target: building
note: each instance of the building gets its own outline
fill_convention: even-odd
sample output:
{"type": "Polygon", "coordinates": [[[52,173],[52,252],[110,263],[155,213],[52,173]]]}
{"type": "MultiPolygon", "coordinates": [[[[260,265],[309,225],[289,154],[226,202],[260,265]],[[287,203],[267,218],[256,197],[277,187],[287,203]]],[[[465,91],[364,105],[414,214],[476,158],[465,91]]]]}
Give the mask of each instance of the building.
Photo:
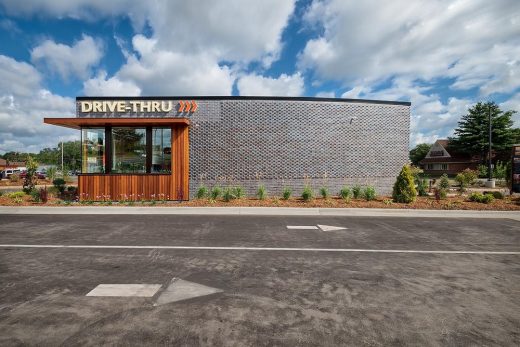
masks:
{"type": "Polygon", "coordinates": [[[77,180],[81,198],[96,199],[110,198],[147,199],[159,197],[172,200],[185,200],[194,195],[199,185],[212,186],[241,185],[252,195],[262,183],[270,194],[279,194],[285,185],[299,195],[304,185],[309,184],[316,190],[323,185],[336,192],[344,185],[373,185],[380,194],[388,194],[402,166],[408,162],[410,103],[406,102],[321,98],[253,97],[78,97],[76,101],[77,113],[75,118],[45,118],[45,123],[82,130],[82,173],[77,180]]]}
{"type": "Polygon", "coordinates": [[[479,158],[464,154],[458,153],[449,148],[449,140],[445,139],[438,139],[432,146],[424,159],[419,162],[419,163],[425,174],[435,176],[439,176],[445,173],[449,175],[454,175],[468,168],[474,170],[478,169],[479,158]]]}
{"type": "Polygon", "coordinates": [[[7,160],[0,158],[0,179],[3,179],[8,178],[13,174],[18,174],[26,170],[25,162],[11,162],[7,160]]]}

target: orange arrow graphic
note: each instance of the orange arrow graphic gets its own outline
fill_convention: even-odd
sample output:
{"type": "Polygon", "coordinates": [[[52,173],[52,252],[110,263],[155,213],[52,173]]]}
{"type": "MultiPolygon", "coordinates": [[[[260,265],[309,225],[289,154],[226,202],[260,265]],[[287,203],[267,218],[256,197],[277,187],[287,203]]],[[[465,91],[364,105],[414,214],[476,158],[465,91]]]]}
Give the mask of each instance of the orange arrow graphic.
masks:
{"type": "Polygon", "coordinates": [[[179,111],[180,113],[184,112],[184,101],[179,101],[180,107],[179,106],[179,111]]]}
{"type": "Polygon", "coordinates": [[[194,112],[197,110],[198,106],[196,102],[192,100],[191,103],[192,103],[192,107],[191,111],[194,112]]]}
{"type": "Polygon", "coordinates": [[[189,101],[186,101],[185,104],[185,112],[189,113],[191,108],[191,105],[189,101]]]}

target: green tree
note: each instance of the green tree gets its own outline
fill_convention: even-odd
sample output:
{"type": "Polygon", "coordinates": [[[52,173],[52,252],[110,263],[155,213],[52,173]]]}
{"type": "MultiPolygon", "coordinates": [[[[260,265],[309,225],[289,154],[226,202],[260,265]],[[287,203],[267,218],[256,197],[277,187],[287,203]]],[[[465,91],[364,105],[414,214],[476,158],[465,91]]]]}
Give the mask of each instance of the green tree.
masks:
{"type": "Polygon", "coordinates": [[[423,143],[417,145],[411,150],[409,152],[409,157],[412,164],[417,166],[421,160],[425,158],[430,149],[432,145],[430,144],[423,143]]]}
{"type": "Polygon", "coordinates": [[[417,192],[415,188],[414,175],[413,177],[412,171],[409,165],[404,165],[394,184],[393,189],[392,197],[395,202],[405,203],[409,203],[413,202],[416,198],[417,192]]]}
{"type": "Polygon", "coordinates": [[[38,163],[31,157],[33,156],[27,156],[26,165],[27,169],[25,179],[24,177],[23,189],[26,194],[28,194],[33,190],[35,189],[36,181],[37,181],[36,172],[38,165],[38,163]]]}
{"type": "Polygon", "coordinates": [[[489,116],[491,112],[492,136],[492,146],[494,151],[499,152],[510,151],[514,140],[514,135],[516,130],[512,129],[513,123],[512,116],[517,111],[502,111],[498,105],[494,102],[490,102],[484,103],[480,102],[469,109],[467,114],[462,117],[458,124],[458,128],[455,129],[455,137],[451,139],[450,145],[455,151],[472,155],[479,155],[483,163],[487,155],[488,148],[489,116]]]}

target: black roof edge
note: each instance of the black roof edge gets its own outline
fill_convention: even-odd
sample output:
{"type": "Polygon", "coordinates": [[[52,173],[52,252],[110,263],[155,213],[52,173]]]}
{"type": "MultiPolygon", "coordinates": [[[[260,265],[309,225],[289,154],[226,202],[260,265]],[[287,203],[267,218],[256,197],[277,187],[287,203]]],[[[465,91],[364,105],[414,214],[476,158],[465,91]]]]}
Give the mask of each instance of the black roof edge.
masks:
{"type": "Polygon", "coordinates": [[[365,103],[410,106],[412,102],[378,100],[360,99],[332,98],[310,97],[290,97],[268,96],[140,96],[136,97],[124,96],[88,96],[80,96],[75,99],[79,101],[106,100],[169,100],[173,99],[182,100],[186,99],[201,100],[263,100],[267,101],[271,100],[276,101],[309,101],[332,102],[365,103]]]}

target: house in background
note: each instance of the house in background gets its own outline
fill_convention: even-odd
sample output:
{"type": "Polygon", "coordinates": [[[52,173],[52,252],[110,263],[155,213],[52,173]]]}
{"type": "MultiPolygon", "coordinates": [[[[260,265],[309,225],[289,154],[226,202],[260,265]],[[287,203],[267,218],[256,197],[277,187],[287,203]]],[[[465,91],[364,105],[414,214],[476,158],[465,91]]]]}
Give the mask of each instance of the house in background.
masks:
{"type": "Polygon", "coordinates": [[[18,173],[26,170],[25,162],[11,162],[4,159],[0,158],[0,179],[7,178],[9,178],[10,175],[14,173],[18,173]]]}
{"type": "Polygon", "coordinates": [[[454,175],[468,168],[473,170],[477,169],[479,162],[479,158],[465,154],[457,153],[450,149],[448,153],[449,145],[449,140],[445,139],[439,139],[433,144],[425,158],[419,162],[421,169],[423,169],[424,173],[434,176],[439,176],[445,173],[449,175],[454,175]]]}

